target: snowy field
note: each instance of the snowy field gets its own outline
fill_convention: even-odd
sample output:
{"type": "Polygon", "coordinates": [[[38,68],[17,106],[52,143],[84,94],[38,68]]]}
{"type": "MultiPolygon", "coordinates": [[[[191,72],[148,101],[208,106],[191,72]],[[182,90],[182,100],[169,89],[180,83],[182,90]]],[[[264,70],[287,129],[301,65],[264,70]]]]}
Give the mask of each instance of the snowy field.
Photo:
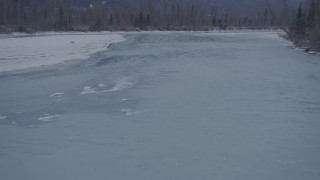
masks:
{"type": "Polygon", "coordinates": [[[99,33],[58,33],[51,32],[47,33],[39,33],[32,35],[22,34],[0,35],[0,72],[18,70],[24,69],[58,64],[73,60],[81,60],[89,58],[91,54],[102,51],[107,49],[110,44],[120,42],[124,40],[121,35],[107,32],[99,33]]]}
{"type": "Polygon", "coordinates": [[[237,32],[153,32],[60,34],[56,33],[24,37],[6,38],[0,39],[1,52],[0,95],[0,179],[7,180],[149,180],[320,180],[320,57],[293,49],[291,44],[279,37],[277,32],[235,31],[237,32]],[[76,61],[77,65],[72,66],[62,63],[63,70],[52,68],[29,69],[19,73],[3,72],[9,70],[53,64],[83,58],[88,60],[76,61]],[[115,44],[106,49],[108,43],[115,44]],[[99,51],[94,56],[90,54],[99,51]]]}

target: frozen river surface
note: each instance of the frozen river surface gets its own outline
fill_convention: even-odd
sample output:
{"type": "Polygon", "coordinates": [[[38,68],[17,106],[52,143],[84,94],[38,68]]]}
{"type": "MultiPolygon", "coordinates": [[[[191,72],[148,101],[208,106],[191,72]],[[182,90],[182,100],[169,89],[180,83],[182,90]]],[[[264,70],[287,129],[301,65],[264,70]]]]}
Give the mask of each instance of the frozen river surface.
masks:
{"type": "Polygon", "coordinates": [[[286,47],[283,41],[273,32],[203,33],[185,32],[123,33],[125,41],[112,45],[110,49],[93,55],[86,61],[63,68],[43,68],[17,74],[5,73],[0,74],[0,179],[7,180],[123,180],[127,179],[138,180],[301,180],[320,180],[320,56],[311,55],[286,47]]]}

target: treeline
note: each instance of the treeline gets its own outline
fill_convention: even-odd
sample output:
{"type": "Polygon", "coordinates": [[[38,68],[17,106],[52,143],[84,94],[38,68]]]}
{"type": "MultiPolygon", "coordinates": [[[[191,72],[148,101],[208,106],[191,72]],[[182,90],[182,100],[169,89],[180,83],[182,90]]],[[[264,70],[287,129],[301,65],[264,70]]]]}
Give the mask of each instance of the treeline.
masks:
{"type": "Polygon", "coordinates": [[[179,0],[151,0],[137,1],[128,1],[125,3],[121,3],[111,0],[93,0],[90,4],[80,3],[76,0],[0,0],[0,24],[4,27],[17,27],[21,30],[30,27],[41,30],[53,30],[86,29],[90,30],[131,29],[197,29],[213,27],[223,29],[230,27],[258,27],[262,28],[276,25],[275,19],[271,15],[266,6],[254,15],[243,15],[246,13],[233,11],[219,11],[219,8],[214,6],[209,7],[205,4],[201,4],[194,0],[183,1],[179,0]]]}
{"type": "Polygon", "coordinates": [[[305,4],[307,8],[304,8],[302,3],[300,3],[300,5],[297,11],[295,20],[292,24],[290,28],[290,32],[293,34],[304,35],[313,34],[315,33],[319,35],[320,31],[319,32],[320,24],[320,0],[309,0],[309,4],[305,4]]]}
{"type": "Polygon", "coordinates": [[[287,32],[288,36],[289,39],[294,42],[295,45],[303,49],[307,52],[320,52],[320,0],[309,0],[309,4],[303,4],[301,3],[297,11],[296,16],[289,29],[287,32]]]}
{"type": "MultiPolygon", "coordinates": [[[[0,0],[0,29],[11,28],[22,31],[30,29],[41,30],[134,30],[138,29],[143,30],[150,30],[154,29],[167,30],[197,30],[216,29],[239,28],[265,28],[278,26],[279,21],[288,26],[293,18],[292,13],[288,13],[286,6],[273,12],[267,5],[259,9],[254,13],[238,12],[237,7],[231,8],[223,8],[207,3],[200,3],[196,0],[133,0],[129,1],[113,0],[91,0],[89,4],[87,0],[0,0]]],[[[310,0],[316,2],[316,23],[319,19],[318,6],[319,0],[310,0]]],[[[308,9],[308,14],[313,13],[308,9]]],[[[302,19],[306,20],[303,14],[302,19]]]]}

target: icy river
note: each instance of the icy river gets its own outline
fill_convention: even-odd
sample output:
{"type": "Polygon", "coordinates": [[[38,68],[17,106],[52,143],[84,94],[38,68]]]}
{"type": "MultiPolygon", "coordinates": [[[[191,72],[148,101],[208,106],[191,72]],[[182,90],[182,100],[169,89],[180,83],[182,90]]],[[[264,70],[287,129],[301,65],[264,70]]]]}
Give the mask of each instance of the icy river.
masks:
{"type": "MultiPolygon", "coordinates": [[[[318,55],[311,55],[288,47],[286,42],[273,32],[142,32],[140,33],[115,33],[122,35],[126,41],[114,43],[106,50],[93,54],[87,60],[16,72],[9,71],[0,73],[0,180],[205,180],[320,180],[320,59],[318,55]]],[[[0,42],[5,47],[4,40],[0,38],[0,42]]]]}

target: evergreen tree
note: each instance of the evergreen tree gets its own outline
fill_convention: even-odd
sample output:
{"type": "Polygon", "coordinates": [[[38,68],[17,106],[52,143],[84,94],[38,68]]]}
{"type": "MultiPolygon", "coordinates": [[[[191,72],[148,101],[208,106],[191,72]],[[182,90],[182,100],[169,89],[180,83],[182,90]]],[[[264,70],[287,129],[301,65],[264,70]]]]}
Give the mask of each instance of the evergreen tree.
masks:
{"type": "Polygon", "coordinates": [[[217,24],[215,15],[212,19],[212,26],[216,26],[217,24]]]}
{"type": "Polygon", "coordinates": [[[109,25],[113,26],[112,25],[114,24],[113,15],[112,13],[109,19],[109,25]]]}
{"type": "Polygon", "coordinates": [[[138,23],[140,28],[143,28],[144,24],[144,18],[143,13],[141,10],[140,12],[138,20],[138,23]]]}
{"type": "Polygon", "coordinates": [[[60,6],[58,16],[58,28],[60,29],[65,25],[64,14],[63,8],[60,6]]]}
{"type": "Polygon", "coordinates": [[[150,14],[147,14],[146,21],[146,25],[149,25],[147,26],[151,25],[151,23],[150,14]]]}
{"type": "Polygon", "coordinates": [[[306,25],[303,12],[302,7],[302,3],[300,3],[296,17],[295,22],[294,30],[295,34],[305,34],[306,25]]]}

